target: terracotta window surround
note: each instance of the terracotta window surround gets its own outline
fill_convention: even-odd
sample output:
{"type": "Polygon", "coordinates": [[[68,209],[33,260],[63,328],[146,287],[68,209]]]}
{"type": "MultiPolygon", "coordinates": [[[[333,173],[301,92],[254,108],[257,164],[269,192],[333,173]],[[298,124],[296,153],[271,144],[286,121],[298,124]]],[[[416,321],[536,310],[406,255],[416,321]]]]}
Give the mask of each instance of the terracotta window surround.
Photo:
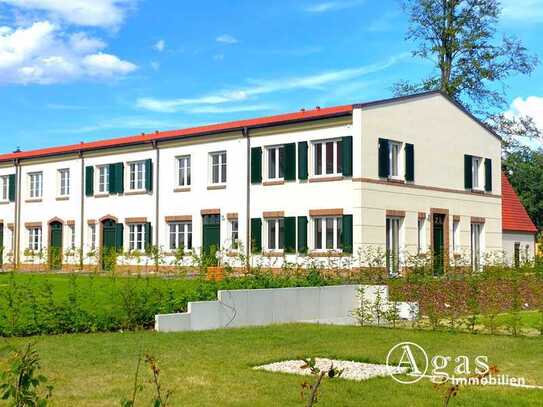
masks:
{"type": "Polygon", "coordinates": [[[327,182],[340,181],[345,179],[345,177],[343,176],[320,176],[318,177],[312,177],[307,180],[311,183],[316,182],[327,182]]]}
{"type": "Polygon", "coordinates": [[[146,223],[148,222],[147,217],[132,217],[128,218],[125,218],[125,223],[128,224],[137,224],[146,223]]]}
{"type": "Polygon", "coordinates": [[[314,217],[336,216],[342,216],[343,214],[343,209],[341,208],[338,208],[334,209],[319,209],[309,210],[309,216],[314,217]]]}
{"type": "Polygon", "coordinates": [[[460,215],[453,215],[453,222],[460,222],[460,215]]]}
{"type": "Polygon", "coordinates": [[[215,208],[213,209],[202,209],[201,211],[201,215],[220,215],[220,210],[219,208],[215,208]]]}
{"type": "Polygon", "coordinates": [[[280,218],[284,217],[284,211],[267,211],[263,212],[263,218],[267,219],[276,218],[280,218]]]}
{"type": "Polygon", "coordinates": [[[88,219],[87,222],[88,225],[94,225],[98,222],[94,219],[88,219]]]}
{"type": "Polygon", "coordinates": [[[404,218],[406,214],[406,212],[402,210],[386,210],[386,216],[389,217],[397,217],[404,218]]]}
{"type": "Polygon", "coordinates": [[[75,226],[75,220],[69,220],[65,223],[69,226],[75,226]]]}
{"type": "Polygon", "coordinates": [[[167,216],[165,217],[165,221],[166,223],[185,222],[191,222],[192,220],[192,215],[179,215],[177,216],[167,216]]]}
{"type": "Polygon", "coordinates": [[[426,213],[424,212],[419,212],[418,215],[418,219],[426,219],[426,213]]]}
{"type": "Polygon", "coordinates": [[[238,217],[238,213],[227,213],[227,219],[230,220],[237,220],[239,216],[238,217]]]}
{"type": "Polygon", "coordinates": [[[471,223],[478,224],[484,224],[485,222],[485,218],[483,217],[473,217],[472,215],[471,219],[471,223]]]}
{"type": "Polygon", "coordinates": [[[43,226],[42,222],[27,222],[23,225],[25,225],[25,228],[34,228],[41,227],[43,226]]]}

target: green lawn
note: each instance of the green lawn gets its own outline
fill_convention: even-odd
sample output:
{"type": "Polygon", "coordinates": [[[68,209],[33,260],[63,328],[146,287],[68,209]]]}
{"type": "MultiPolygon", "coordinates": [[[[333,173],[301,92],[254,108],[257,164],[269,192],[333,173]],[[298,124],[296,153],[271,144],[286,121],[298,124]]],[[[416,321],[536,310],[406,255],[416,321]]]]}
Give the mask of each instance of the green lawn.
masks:
{"type": "MultiPolygon", "coordinates": [[[[316,356],[384,363],[388,349],[402,341],[412,341],[422,345],[430,354],[478,356],[487,354],[491,364],[495,364],[502,374],[525,377],[528,383],[543,385],[543,340],[539,338],[497,336],[374,328],[303,325],[299,324],[260,328],[165,334],[151,332],[73,335],[4,339],[0,354],[0,365],[5,364],[8,345],[20,346],[30,340],[34,341],[42,359],[43,371],[54,384],[54,406],[113,406],[130,393],[139,350],[143,344],[145,350],[158,358],[162,373],[163,387],[174,390],[172,406],[303,406],[300,397],[300,385],[304,379],[298,376],[255,371],[250,367],[269,362],[311,356],[316,356]]],[[[323,383],[320,406],[441,406],[440,396],[429,382],[401,386],[388,377],[363,382],[353,382],[340,379],[323,383]]],[[[463,389],[451,405],[456,406],[493,406],[497,405],[542,406],[543,390],[525,390],[495,387],[463,389]]],[[[146,382],[140,401],[148,401],[150,385],[146,382]]],[[[150,378],[145,367],[145,380],[150,378]]]]}

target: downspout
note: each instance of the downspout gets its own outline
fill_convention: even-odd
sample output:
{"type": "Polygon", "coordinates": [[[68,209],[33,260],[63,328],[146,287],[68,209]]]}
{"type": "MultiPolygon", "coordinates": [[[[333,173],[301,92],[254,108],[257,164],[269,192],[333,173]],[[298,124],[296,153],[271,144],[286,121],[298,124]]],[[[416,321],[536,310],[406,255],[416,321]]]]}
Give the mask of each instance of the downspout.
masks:
{"type": "Polygon", "coordinates": [[[246,243],[246,267],[248,273],[251,267],[251,204],[250,206],[251,198],[251,147],[249,130],[246,126],[242,130],[242,134],[246,139],[246,155],[247,159],[246,176],[246,243]]]}
{"type": "Polygon", "coordinates": [[[85,200],[85,162],[83,154],[83,151],[79,151],[79,156],[81,160],[81,191],[80,196],[81,200],[80,209],[80,270],[83,271],[84,263],[84,238],[85,224],[84,220],[85,200]]]}
{"type": "Polygon", "coordinates": [[[20,265],[20,235],[21,229],[20,225],[21,209],[21,183],[22,185],[21,178],[21,169],[20,162],[18,159],[14,162],[16,170],[16,182],[15,217],[15,238],[14,259],[14,263],[15,269],[19,269],[20,265]]]}
{"type": "Polygon", "coordinates": [[[154,190],[155,192],[155,245],[159,251],[159,208],[160,208],[159,203],[160,202],[159,195],[160,189],[159,191],[160,167],[160,153],[157,141],[153,141],[153,147],[156,151],[156,170],[154,190]]]}

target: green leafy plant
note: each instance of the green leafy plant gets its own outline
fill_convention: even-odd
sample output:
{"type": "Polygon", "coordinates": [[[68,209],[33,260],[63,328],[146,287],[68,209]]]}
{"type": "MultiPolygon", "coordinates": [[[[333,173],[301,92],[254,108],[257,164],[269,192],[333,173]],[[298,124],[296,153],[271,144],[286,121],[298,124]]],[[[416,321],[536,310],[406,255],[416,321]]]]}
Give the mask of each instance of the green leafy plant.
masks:
{"type": "Polygon", "coordinates": [[[327,376],[328,378],[332,379],[340,377],[344,371],[334,368],[333,364],[327,369],[320,369],[316,364],[316,360],[312,358],[305,359],[301,369],[309,369],[310,373],[315,377],[315,381],[311,384],[307,382],[302,383],[301,388],[302,388],[301,395],[303,400],[305,397],[305,392],[308,391],[309,393],[307,400],[306,407],[314,406],[318,401],[319,391],[323,378],[327,376]]]}

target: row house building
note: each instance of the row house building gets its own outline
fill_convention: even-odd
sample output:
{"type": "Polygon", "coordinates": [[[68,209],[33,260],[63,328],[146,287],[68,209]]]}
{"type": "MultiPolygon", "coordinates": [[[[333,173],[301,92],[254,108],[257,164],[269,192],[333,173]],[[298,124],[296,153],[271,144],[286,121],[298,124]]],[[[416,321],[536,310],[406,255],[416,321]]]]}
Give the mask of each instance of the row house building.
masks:
{"type": "MultiPolygon", "coordinates": [[[[463,254],[473,267],[479,267],[490,253],[506,251],[509,260],[533,257],[535,229],[501,171],[501,139],[454,101],[436,91],[411,96],[328,108],[317,108],[293,113],[164,132],[0,155],[0,240],[2,264],[18,264],[22,269],[35,267],[37,253],[54,249],[63,254],[50,268],[74,268],[77,262],[65,253],[81,248],[82,253],[103,253],[109,250],[144,253],[151,247],[159,247],[165,254],[165,266],[181,252],[187,265],[192,262],[192,255],[219,249],[229,259],[240,253],[254,263],[271,262],[278,268],[283,263],[319,259],[362,262],[360,254],[374,249],[386,254],[389,274],[399,273],[407,255],[433,253],[437,273],[442,271],[447,264],[463,254]]],[[[88,267],[101,261],[91,256],[83,261],[88,267]]]]}

